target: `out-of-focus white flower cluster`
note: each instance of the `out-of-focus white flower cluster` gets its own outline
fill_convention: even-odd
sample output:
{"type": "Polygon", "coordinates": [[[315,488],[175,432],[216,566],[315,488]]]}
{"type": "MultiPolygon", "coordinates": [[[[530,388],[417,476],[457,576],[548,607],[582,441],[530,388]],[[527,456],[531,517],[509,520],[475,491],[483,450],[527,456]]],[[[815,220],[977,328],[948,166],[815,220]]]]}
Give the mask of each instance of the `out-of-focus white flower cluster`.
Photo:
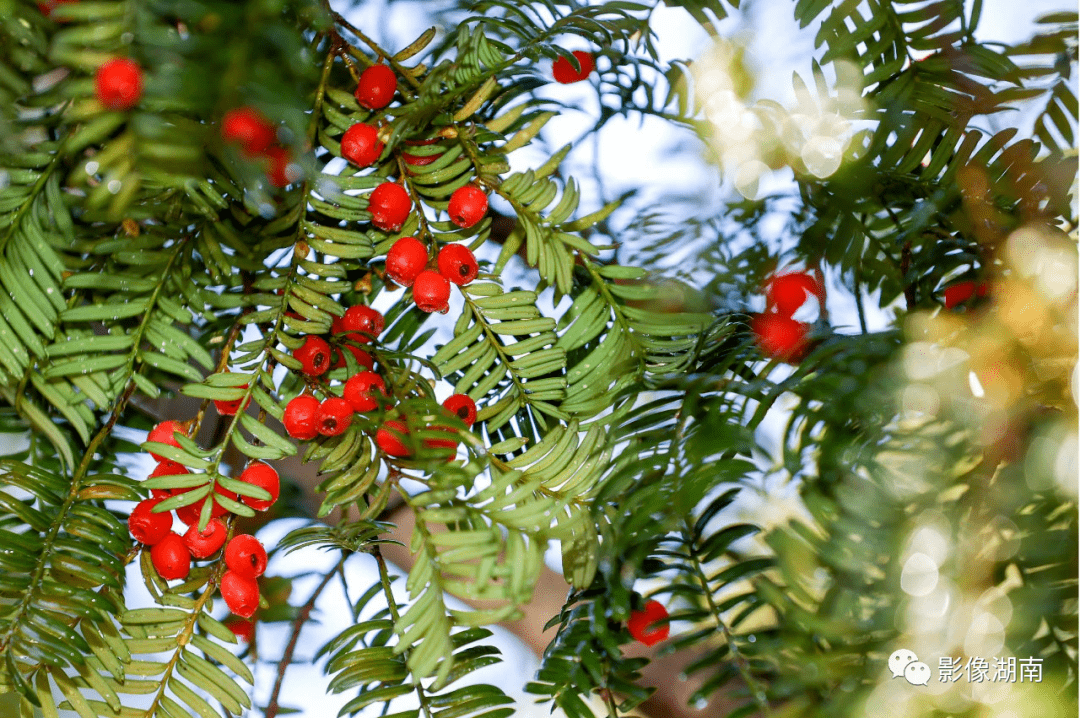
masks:
{"type": "Polygon", "coordinates": [[[854,159],[866,150],[870,131],[857,132],[855,123],[864,116],[865,106],[858,69],[843,63],[834,63],[836,82],[829,92],[816,98],[796,74],[794,81],[796,97],[795,107],[789,110],[777,102],[765,99],[750,103],[749,96],[754,82],[743,60],[742,48],[732,41],[719,40],[691,65],[695,99],[710,125],[712,145],[724,171],[732,176],[735,188],[746,198],[756,198],[759,182],[766,173],[787,165],[797,173],[825,179],[835,173],[845,159],[854,159]]]}

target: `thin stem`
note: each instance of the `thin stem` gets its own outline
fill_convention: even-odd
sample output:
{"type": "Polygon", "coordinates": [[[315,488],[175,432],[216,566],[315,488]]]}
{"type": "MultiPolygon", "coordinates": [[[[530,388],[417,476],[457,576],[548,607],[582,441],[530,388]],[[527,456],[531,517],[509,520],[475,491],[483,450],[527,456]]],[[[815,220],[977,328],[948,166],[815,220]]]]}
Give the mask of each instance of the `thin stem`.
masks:
{"type": "Polygon", "coordinates": [[[287,669],[291,663],[303,627],[309,618],[320,595],[344,564],[349,555],[344,552],[337,565],[325,575],[306,603],[301,607],[294,622],[290,638],[278,667],[277,675],[269,702],[263,718],[276,718],[280,709],[279,700],[281,690],[287,669]]]}
{"type": "Polygon", "coordinates": [[[868,331],[867,325],[861,287],[861,261],[855,265],[854,272],[854,295],[857,307],[861,333],[866,335],[868,331]]]}

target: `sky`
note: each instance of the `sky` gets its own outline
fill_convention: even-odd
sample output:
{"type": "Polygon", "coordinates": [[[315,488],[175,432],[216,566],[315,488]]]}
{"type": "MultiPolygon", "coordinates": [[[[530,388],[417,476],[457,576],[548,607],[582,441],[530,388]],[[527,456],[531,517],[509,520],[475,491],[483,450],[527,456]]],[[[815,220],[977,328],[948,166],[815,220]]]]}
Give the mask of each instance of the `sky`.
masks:
{"type": "MultiPolygon", "coordinates": [[[[688,132],[651,117],[640,123],[636,118],[612,120],[596,143],[580,143],[568,158],[563,171],[582,178],[583,214],[628,189],[643,189],[643,203],[664,193],[698,198],[705,209],[731,197],[730,184],[722,184],[718,169],[705,160],[701,143],[688,132]],[[580,170],[593,162],[595,151],[602,172],[598,183],[580,170]]],[[[721,35],[738,33],[746,39],[749,59],[756,72],[758,97],[770,97],[786,105],[792,101],[791,76],[795,70],[808,77],[813,45],[813,29],[800,31],[792,18],[790,0],[746,0],[743,12],[720,23],[721,35]]],[[[418,18],[436,3],[402,2],[369,2],[348,13],[348,2],[332,3],[361,28],[369,29],[391,49],[406,46],[427,23],[418,18]]],[[[536,706],[520,690],[539,665],[536,658],[509,632],[496,627],[494,643],[503,651],[504,663],[476,672],[472,680],[494,683],[519,700],[520,718],[535,718],[551,715],[548,706],[536,706]]],[[[1029,36],[1035,17],[1065,7],[1056,0],[985,0],[980,35],[984,39],[1011,41],[1029,36]]],[[[288,671],[282,703],[303,709],[295,715],[305,718],[327,718],[354,695],[326,696],[322,666],[297,665],[288,671]]],[[[709,36],[680,8],[659,8],[653,16],[661,59],[694,59],[710,46],[709,36]]],[[[596,112],[595,93],[583,84],[576,86],[554,86],[544,90],[581,110],[552,119],[541,136],[550,149],[578,139],[596,112]]],[[[315,621],[304,630],[297,657],[305,660],[344,627],[350,613],[339,583],[333,583],[319,603],[315,621]]],[[[334,555],[309,549],[273,559],[268,575],[293,575],[316,568],[330,568],[334,555]]],[[[377,579],[373,561],[366,555],[353,557],[348,568],[353,597],[377,579]]],[[[830,292],[829,308],[834,321],[856,326],[854,298],[838,288],[830,292]]],[[[278,654],[287,639],[288,625],[260,625],[260,652],[264,657],[278,654]]],[[[258,668],[256,704],[265,705],[277,667],[265,663],[258,668]]],[[[534,167],[546,157],[539,148],[525,148],[510,157],[514,170],[534,167]]],[[[776,412],[761,426],[759,440],[774,447],[784,420],[784,412],[776,412]]],[[[262,530],[259,537],[269,546],[300,523],[283,520],[262,530]]],[[[291,598],[294,605],[305,601],[319,578],[296,578],[291,598]]],[[[891,317],[878,310],[869,315],[870,330],[885,328],[891,317]]],[[[788,503],[787,511],[799,510],[791,490],[775,487],[779,501],[788,503]]],[[[141,588],[141,578],[134,572],[128,585],[141,588]]]]}

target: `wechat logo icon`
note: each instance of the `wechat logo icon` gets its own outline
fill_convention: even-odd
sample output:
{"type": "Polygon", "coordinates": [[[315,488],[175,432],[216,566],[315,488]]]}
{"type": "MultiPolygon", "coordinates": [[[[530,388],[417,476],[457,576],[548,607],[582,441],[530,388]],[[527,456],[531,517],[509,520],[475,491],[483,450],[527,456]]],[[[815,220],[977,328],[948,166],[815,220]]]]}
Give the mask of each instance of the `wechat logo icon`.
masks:
{"type": "Polygon", "coordinates": [[[915,653],[907,649],[898,649],[888,658],[888,664],[893,678],[902,677],[913,685],[927,685],[930,678],[930,667],[925,663],[919,661],[915,653]]]}

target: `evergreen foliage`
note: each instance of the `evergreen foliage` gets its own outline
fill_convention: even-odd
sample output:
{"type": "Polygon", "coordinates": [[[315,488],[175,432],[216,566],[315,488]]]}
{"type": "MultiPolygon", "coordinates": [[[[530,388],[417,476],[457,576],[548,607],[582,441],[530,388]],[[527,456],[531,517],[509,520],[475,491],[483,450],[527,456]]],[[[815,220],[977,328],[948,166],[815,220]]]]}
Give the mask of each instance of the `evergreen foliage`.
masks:
{"type": "MultiPolygon", "coordinates": [[[[331,692],[350,696],[342,715],[380,704],[393,718],[505,718],[515,713],[502,689],[457,681],[499,660],[485,626],[516,617],[532,596],[549,541],[559,540],[570,592],[530,692],[574,718],[592,718],[597,695],[612,718],[643,704],[653,691],[639,680],[647,659],[625,657],[626,619],[654,596],[669,602],[673,636],[664,649],[695,654],[685,672],[703,681],[694,701],[732,700],[731,715],[873,716],[887,657],[910,634],[910,597],[900,589],[905,548],[931,515],[954,545],[940,572],[982,595],[993,589],[1012,602],[1001,651],[1044,660],[1039,706],[1076,710],[1078,537],[1075,496],[1054,481],[1054,467],[986,440],[971,399],[944,398],[933,418],[911,422],[904,400],[912,343],[972,346],[979,332],[996,332],[1022,398],[1009,405],[1008,430],[1028,439],[1075,427],[1075,330],[1054,330],[1032,342],[1008,318],[933,318],[943,286],[978,277],[1024,293],[1038,282],[1000,259],[1013,233],[1035,227],[1075,255],[1076,13],[1045,16],[1032,40],[1012,46],[975,40],[982,3],[799,0],[791,8],[801,28],[816,28],[813,77],[793,79],[802,114],[827,113],[844,78],[858,82],[857,143],[837,172],[821,177],[799,157],[769,156],[794,172],[796,189],[679,220],[653,211],[615,225],[625,198],[597,203],[559,169],[572,146],[555,149],[536,167],[511,173],[510,153],[532,144],[563,107],[537,92],[571,35],[597,49],[599,111],[592,133],[616,116],[661,118],[708,136],[686,62],[661,63],[649,24],[658,5],[683,8],[711,32],[739,3],[676,1],[485,0],[454,3],[408,47],[386,49],[319,0],[80,0],[44,10],[28,0],[0,0],[0,429],[15,449],[0,462],[0,693],[12,696],[20,716],[211,718],[281,711],[298,697],[273,695],[269,706],[253,705],[253,667],[214,605],[225,562],[208,561],[171,586],[128,535],[124,513],[152,490],[188,489],[161,502],[163,511],[193,504],[223,489],[230,536],[265,491],[234,479],[248,458],[275,461],[296,455],[319,468],[320,515],[349,517],[292,531],[273,552],[320,546],[339,558],[302,610],[263,609],[295,624],[282,671],[323,589],[339,576],[353,612],[320,652],[331,692]],[[322,388],[302,377],[292,351],[353,307],[393,293],[380,259],[401,236],[429,244],[502,245],[475,282],[454,290],[463,308],[457,319],[420,312],[404,289],[370,344],[395,406],[355,417],[346,433],[297,446],[279,425],[289,399],[322,388]],[[835,333],[824,310],[810,333],[814,350],[790,371],[762,356],[750,327],[754,297],[779,263],[823,269],[857,296],[862,333],[835,333]],[[773,523],[741,515],[763,454],[755,430],[780,405],[791,407],[777,472],[796,481],[805,512],[773,523]],[[290,157],[284,188],[267,181],[267,165],[221,140],[221,114],[246,104],[267,116],[290,157]],[[145,91],[133,111],[107,110],[94,96],[94,71],[111,57],[131,57],[144,69],[145,91]],[[388,504],[401,499],[415,516],[414,566],[397,592],[380,551],[388,504]],[[202,401],[178,447],[125,439],[151,427],[146,402],[181,396],[202,401]],[[445,217],[450,194],[472,182],[513,212],[513,229],[497,232],[492,215],[464,230],[445,217]],[[397,233],[373,227],[368,195],[387,179],[403,181],[415,209],[397,233]],[[353,96],[360,71],[382,61],[398,76],[398,104],[367,111],[353,96]],[[377,125],[387,149],[370,169],[342,160],[341,135],[357,121],[377,125]],[[674,245],[697,245],[705,287],[644,269],[674,245]],[[193,471],[145,480],[125,475],[131,454],[149,449],[193,471]],[[437,379],[478,404],[476,428],[438,414],[437,379]],[[357,553],[374,555],[381,580],[356,598],[342,568],[357,553]],[[387,418],[406,424],[411,456],[391,458],[372,439],[387,418]],[[199,431],[212,401],[239,401],[253,410],[236,412],[209,441],[199,431]],[[456,432],[468,460],[450,463],[423,442],[445,436],[436,419],[456,432]],[[796,245],[780,253],[768,242],[761,218],[782,212],[796,245]],[[863,303],[868,297],[899,314],[894,327],[868,333],[863,303]],[[1037,106],[1031,129],[986,130],[987,119],[1037,106]],[[129,605],[128,565],[137,560],[153,606],[129,605]],[[486,608],[451,609],[446,596],[485,601],[486,608]],[[511,264],[524,262],[526,286],[512,286],[511,264]],[[428,351],[439,325],[453,337],[428,351]]],[[[1076,319],[1074,295],[1045,303],[1048,326],[1076,319]]],[[[776,102],[748,105],[762,127],[784,128],[776,102]]],[[[341,334],[331,340],[347,362],[327,375],[342,381],[358,367],[341,334]]],[[[940,706],[913,702],[907,715],[935,715],[940,706]]],[[[971,701],[953,714],[982,715],[971,701]]]]}

